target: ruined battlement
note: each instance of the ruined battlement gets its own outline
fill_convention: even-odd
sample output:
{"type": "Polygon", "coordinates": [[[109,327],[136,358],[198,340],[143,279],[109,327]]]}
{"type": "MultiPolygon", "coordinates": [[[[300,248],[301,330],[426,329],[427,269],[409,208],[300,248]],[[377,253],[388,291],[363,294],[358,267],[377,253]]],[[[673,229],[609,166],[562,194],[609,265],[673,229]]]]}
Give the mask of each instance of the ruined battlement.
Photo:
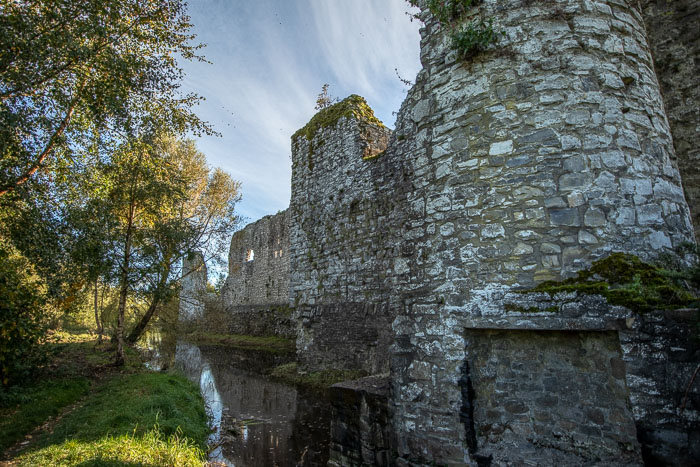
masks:
{"type": "Polygon", "coordinates": [[[179,298],[179,307],[178,314],[181,320],[188,322],[196,321],[202,317],[205,309],[206,290],[207,280],[207,267],[202,254],[197,252],[183,258],[183,270],[182,289],[179,298]]]}
{"type": "Polygon", "coordinates": [[[391,340],[390,326],[393,316],[386,305],[388,294],[380,285],[386,274],[381,258],[395,253],[382,250],[376,236],[387,235],[392,226],[385,221],[395,205],[379,194],[385,187],[387,168],[382,159],[392,132],[378,120],[364,100],[358,96],[350,97],[322,111],[292,137],[292,194],[290,204],[290,255],[291,261],[290,300],[301,322],[297,338],[298,355],[303,364],[312,368],[340,366],[374,372],[388,371],[388,350],[391,340]]]}
{"type": "Polygon", "coordinates": [[[237,307],[245,305],[258,305],[287,304],[289,291],[289,214],[286,210],[270,216],[266,216],[254,223],[250,224],[232,236],[228,260],[229,273],[222,291],[222,299],[227,307],[237,307]]]}

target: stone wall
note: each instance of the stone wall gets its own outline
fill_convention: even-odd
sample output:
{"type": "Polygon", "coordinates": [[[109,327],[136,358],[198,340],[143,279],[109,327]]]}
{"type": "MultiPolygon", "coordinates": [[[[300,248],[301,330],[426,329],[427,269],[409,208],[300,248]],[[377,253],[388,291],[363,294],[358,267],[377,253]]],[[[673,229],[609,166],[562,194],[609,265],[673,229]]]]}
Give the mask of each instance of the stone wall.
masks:
{"type": "Polygon", "coordinates": [[[291,266],[290,303],[295,306],[300,325],[297,340],[298,357],[304,366],[316,368],[341,367],[375,372],[388,371],[388,350],[391,340],[390,326],[393,316],[385,303],[389,294],[383,285],[388,273],[386,262],[398,254],[394,245],[384,244],[382,240],[396,227],[389,222],[389,215],[395,208],[395,200],[379,193],[390,186],[387,181],[393,174],[383,155],[390,133],[375,117],[362,98],[352,96],[323,111],[292,139],[292,195],[290,205],[291,266]],[[316,125],[320,117],[328,119],[316,125]],[[348,115],[337,118],[341,112],[348,115]]]}
{"type": "Polygon", "coordinates": [[[482,458],[490,458],[497,466],[505,463],[524,464],[529,458],[548,465],[599,462],[618,465],[641,463],[640,452],[630,404],[619,340],[615,332],[480,330],[466,331],[466,345],[469,350],[469,380],[473,389],[473,424],[474,436],[470,447],[482,458]]]}
{"type": "Polygon", "coordinates": [[[293,310],[285,304],[281,305],[269,304],[262,304],[260,305],[240,305],[233,307],[227,309],[227,314],[224,324],[230,334],[254,336],[276,336],[288,339],[296,339],[297,327],[296,321],[293,316],[293,310]]]}
{"type": "Polygon", "coordinates": [[[196,252],[183,259],[181,292],[179,296],[179,319],[183,321],[193,321],[202,317],[205,309],[207,277],[207,268],[201,253],[196,252]]]}
{"type": "Polygon", "coordinates": [[[475,12],[494,19],[494,27],[506,33],[495,46],[466,64],[457,62],[446,33],[425,10],[420,54],[423,67],[398,116],[395,141],[386,154],[403,160],[398,167],[414,181],[403,206],[401,233],[390,240],[407,253],[394,264],[397,296],[389,301],[397,310],[393,367],[395,424],[402,458],[428,462],[463,462],[468,459],[465,430],[459,419],[461,400],[460,376],[465,354],[464,329],[471,316],[507,314],[502,299],[510,290],[527,288],[545,280],[566,278],[612,251],[624,251],[649,259],[694,236],[676,165],[672,141],[640,13],[633,2],[618,0],[558,0],[535,2],[485,0],[475,12]]]}
{"type": "Polygon", "coordinates": [[[698,144],[700,140],[700,64],[700,35],[697,31],[700,20],[700,0],[642,0],[643,10],[656,71],[658,76],[673,137],[678,166],[682,177],[685,194],[692,213],[696,234],[696,239],[700,240],[700,148],[698,144]]]}
{"type": "MultiPolygon", "coordinates": [[[[253,224],[233,238],[225,297],[231,313],[288,301],[297,323],[297,355],[305,369],[343,368],[390,374],[391,391],[387,410],[363,389],[347,387],[340,392],[360,407],[360,417],[340,411],[335,461],[369,464],[373,455],[395,449],[398,465],[433,463],[591,463],[689,460],[698,457],[698,391],[692,387],[685,408],[681,410],[682,393],[700,356],[690,337],[691,317],[681,312],[635,314],[595,296],[520,294],[543,280],[564,280],[614,251],[628,252],[648,261],[695,237],[639,3],[626,0],[483,0],[470,14],[493,20],[495,29],[504,33],[496,44],[466,63],[458,62],[445,29],[423,8],[421,38],[422,69],[399,112],[393,134],[377,121],[363,99],[353,96],[320,113],[292,138],[292,195],[289,211],[253,224]],[[275,237],[284,241],[284,225],[288,225],[288,263],[274,261],[275,237]],[[392,440],[372,427],[391,414],[392,440]],[[249,250],[256,252],[252,262],[245,261],[249,250]],[[289,273],[287,292],[282,283],[289,273]]],[[[646,3],[648,28],[661,31],[664,27],[650,21],[651,0],[646,3]]],[[[664,92],[694,98],[694,87],[664,92]]],[[[680,122],[694,109],[690,103],[673,118],[680,122]]],[[[689,129],[675,143],[680,152],[689,129]]],[[[692,197],[692,171],[685,191],[692,197]]],[[[692,160],[692,147],[680,159],[692,160]]],[[[691,38],[680,40],[692,50],[691,38]]]]}
{"type": "Polygon", "coordinates": [[[240,305],[257,305],[264,304],[287,305],[289,296],[289,214],[287,209],[274,215],[264,217],[233,235],[229,252],[228,265],[229,273],[222,291],[223,304],[234,313],[234,308],[240,305]]]}
{"type": "Polygon", "coordinates": [[[694,465],[700,458],[700,381],[697,374],[695,381],[691,384],[694,373],[700,365],[700,342],[697,338],[697,328],[700,317],[696,309],[658,311],[634,317],[629,326],[621,329],[619,335],[627,371],[627,382],[630,390],[634,416],[645,462],[648,465],[694,465]]]}

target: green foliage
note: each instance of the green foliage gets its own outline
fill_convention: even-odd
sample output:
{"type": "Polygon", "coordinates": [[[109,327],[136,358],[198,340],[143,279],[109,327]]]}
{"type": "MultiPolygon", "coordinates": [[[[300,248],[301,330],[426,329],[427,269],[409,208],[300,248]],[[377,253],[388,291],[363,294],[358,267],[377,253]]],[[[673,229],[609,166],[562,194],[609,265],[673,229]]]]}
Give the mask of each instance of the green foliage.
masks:
{"type": "Polygon", "coordinates": [[[384,127],[382,122],[376,118],[373,111],[363,97],[356,95],[350,95],[350,96],[335,104],[321,110],[302,128],[292,135],[292,142],[301,136],[305,136],[307,140],[311,141],[318,130],[324,128],[335,125],[342,117],[354,118],[359,121],[384,127]]]}
{"type": "Polygon", "coordinates": [[[240,197],[240,184],[220,169],[209,169],[204,156],[190,140],[182,140],[164,130],[133,137],[115,150],[108,159],[96,165],[90,178],[100,180],[101,190],[91,192],[86,203],[76,206],[73,224],[81,239],[76,246],[76,262],[93,266],[86,271],[90,283],[99,277],[102,282],[112,284],[118,295],[118,300],[109,302],[105,312],[117,318],[116,334],[118,339],[129,328],[128,341],[135,342],[164,305],[177,294],[183,258],[192,251],[201,250],[207,258],[221,254],[238,223],[235,206],[240,197]],[[127,328],[126,324],[134,314],[138,315],[134,325],[127,328]]]}
{"type": "Polygon", "coordinates": [[[469,22],[453,31],[451,35],[452,43],[452,48],[456,50],[461,60],[466,60],[472,57],[486,49],[486,47],[497,40],[497,34],[493,28],[493,23],[492,18],[485,22],[480,19],[469,22]]]}
{"type": "MultiPolygon", "coordinates": [[[[433,16],[437,19],[441,26],[448,29],[451,41],[451,46],[457,53],[459,59],[465,61],[484,51],[490,45],[497,42],[499,33],[493,29],[493,19],[473,19],[464,25],[464,19],[469,16],[473,8],[481,2],[481,0],[428,0],[426,6],[433,16]]],[[[418,6],[418,0],[408,0],[411,5],[418,6]]],[[[506,34],[503,30],[500,35],[506,34]]]]}
{"type": "Polygon", "coordinates": [[[33,387],[23,387],[4,393],[0,401],[0,453],[21,439],[34,428],[42,423],[49,417],[58,415],[61,409],[77,401],[89,391],[89,381],[85,378],[51,379],[44,381],[33,387]]]}
{"type": "Polygon", "coordinates": [[[623,306],[638,312],[645,312],[655,309],[665,309],[691,306],[698,300],[692,293],[673,277],[678,277],[678,272],[673,273],[660,267],[645,263],[633,255],[622,253],[613,253],[607,257],[594,262],[590,268],[579,272],[576,277],[559,282],[555,281],[545,281],[534,288],[525,292],[545,292],[551,295],[561,292],[577,292],[585,294],[596,294],[604,296],[611,304],[623,306]]]}
{"type": "Polygon", "coordinates": [[[438,20],[442,24],[451,24],[456,22],[466,15],[473,6],[481,2],[481,0],[428,0],[427,5],[428,9],[438,20]]]}
{"type": "Polygon", "coordinates": [[[38,345],[46,330],[49,316],[49,309],[47,305],[46,286],[39,276],[35,273],[31,263],[0,238],[0,376],[3,387],[11,386],[28,377],[41,355],[38,351],[38,345]]]}
{"type": "Polygon", "coordinates": [[[659,267],[663,269],[665,274],[675,282],[684,285],[693,292],[696,296],[700,295],[700,245],[694,243],[686,242],[678,246],[673,253],[667,253],[660,256],[657,261],[659,267]]]}
{"type": "Polygon", "coordinates": [[[190,439],[176,433],[166,436],[156,427],[142,435],[126,434],[118,436],[106,436],[94,441],[68,440],[24,455],[18,461],[17,466],[55,465],[88,467],[109,466],[129,466],[202,467],[208,465],[204,451],[190,439]]]}
{"type": "Polygon", "coordinates": [[[0,14],[0,195],[26,182],[56,154],[58,161],[66,161],[80,149],[97,143],[104,144],[122,139],[126,135],[154,126],[166,126],[179,133],[191,129],[198,132],[211,130],[189,110],[200,99],[194,95],[183,95],[179,89],[182,73],[177,59],[204,60],[196,54],[200,45],[192,44],[191,26],[182,0],[48,0],[26,1],[2,1],[0,14]]]}

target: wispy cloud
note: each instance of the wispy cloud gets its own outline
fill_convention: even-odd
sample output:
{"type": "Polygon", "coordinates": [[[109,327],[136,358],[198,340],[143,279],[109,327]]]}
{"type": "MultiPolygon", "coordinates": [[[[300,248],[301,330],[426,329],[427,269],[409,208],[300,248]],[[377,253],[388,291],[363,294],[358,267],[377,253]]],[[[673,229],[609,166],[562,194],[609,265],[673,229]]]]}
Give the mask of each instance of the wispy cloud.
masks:
{"type": "Polygon", "coordinates": [[[197,0],[190,3],[190,13],[199,40],[207,44],[204,54],[213,64],[187,63],[185,88],[196,92],[208,99],[197,109],[199,115],[213,124],[222,137],[201,137],[197,143],[212,165],[222,167],[243,183],[243,200],[239,211],[251,220],[287,208],[290,196],[290,136],[312,117],[316,97],[322,84],[330,82],[332,94],[343,97],[354,92],[365,96],[379,117],[390,126],[395,121],[392,112],[398,110],[406,89],[394,72],[397,67],[402,76],[412,79],[420,68],[418,59],[419,47],[418,25],[407,17],[408,4],[403,0],[262,0],[257,1],[197,0]]]}

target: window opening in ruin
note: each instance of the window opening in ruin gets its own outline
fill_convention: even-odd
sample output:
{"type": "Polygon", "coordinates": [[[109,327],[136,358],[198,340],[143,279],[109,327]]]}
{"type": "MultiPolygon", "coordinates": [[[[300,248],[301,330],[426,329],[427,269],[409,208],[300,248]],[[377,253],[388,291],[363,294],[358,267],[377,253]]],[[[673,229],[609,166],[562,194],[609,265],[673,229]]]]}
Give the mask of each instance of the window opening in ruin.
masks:
{"type": "Polygon", "coordinates": [[[278,251],[274,251],[274,258],[277,258],[278,256],[278,251]]]}
{"type": "Polygon", "coordinates": [[[283,251],[281,250],[279,250],[279,257],[282,257],[283,253],[283,251]]]}
{"type": "Polygon", "coordinates": [[[249,249],[247,252],[246,258],[246,262],[250,262],[254,260],[254,251],[253,249],[249,249]]]}

